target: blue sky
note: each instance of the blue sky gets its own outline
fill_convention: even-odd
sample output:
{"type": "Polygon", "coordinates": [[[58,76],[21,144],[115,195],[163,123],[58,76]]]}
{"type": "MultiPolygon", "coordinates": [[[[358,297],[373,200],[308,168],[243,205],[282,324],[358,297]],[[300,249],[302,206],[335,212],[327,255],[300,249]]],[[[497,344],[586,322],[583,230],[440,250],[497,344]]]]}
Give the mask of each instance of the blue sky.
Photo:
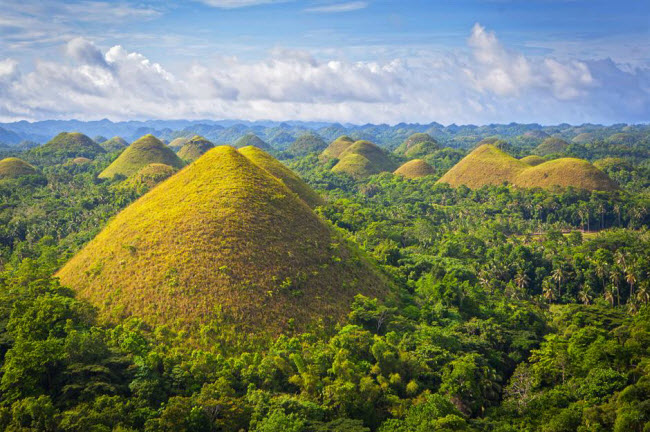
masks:
{"type": "Polygon", "coordinates": [[[5,4],[0,21],[0,119],[80,118],[84,119],[207,118],[290,119],[396,123],[401,121],[475,123],[530,121],[543,123],[576,122],[650,122],[650,1],[473,0],[422,1],[352,0],[211,0],[180,2],[22,1],[5,4]]]}

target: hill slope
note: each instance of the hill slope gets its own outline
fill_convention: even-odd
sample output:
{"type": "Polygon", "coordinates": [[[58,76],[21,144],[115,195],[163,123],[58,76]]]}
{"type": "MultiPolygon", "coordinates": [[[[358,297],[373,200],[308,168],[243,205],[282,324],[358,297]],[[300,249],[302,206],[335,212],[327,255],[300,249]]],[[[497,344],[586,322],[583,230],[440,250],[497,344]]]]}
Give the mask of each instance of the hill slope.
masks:
{"type": "Polygon", "coordinates": [[[245,135],[240,138],[233,144],[235,148],[241,148],[245,147],[252,146],[259,148],[265,151],[271,151],[274,149],[270,145],[265,142],[256,135],[251,133],[245,135]]]}
{"type": "Polygon", "coordinates": [[[440,183],[447,183],[454,187],[465,185],[471,188],[479,188],[485,185],[499,185],[505,182],[513,183],[517,174],[530,166],[524,162],[516,159],[490,144],[484,144],[474,150],[446,173],[437,181],[440,183]]]}
{"type": "Polygon", "coordinates": [[[168,178],[175,173],[177,169],[165,164],[153,163],[144,167],[124,181],[117,185],[120,189],[127,190],[129,189],[134,191],[139,195],[144,193],[159,183],[168,178]]]}
{"type": "Polygon", "coordinates": [[[553,137],[549,137],[544,140],[540,145],[536,147],[535,152],[542,156],[557,153],[562,153],[566,151],[569,145],[567,142],[559,138],[553,137]]]}
{"type": "Polygon", "coordinates": [[[325,161],[333,159],[338,159],[341,153],[353,144],[354,144],[354,140],[348,136],[344,135],[339,137],[335,140],[331,142],[327,148],[323,151],[319,157],[320,161],[325,161]]]}
{"type": "Polygon", "coordinates": [[[127,141],[122,138],[118,136],[115,136],[99,144],[106,152],[112,152],[124,149],[129,145],[127,141]]]}
{"type": "Polygon", "coordinates": [[[118,158],[101,173],[99,174],[98,178],[111,178],[117,175],[121,175],[128,177],[140,170],[142,168],[152,163],[157,163],[169,165],[175,168],[180,168],[184,165],[181,160],[172,150],[151,134],[144,136],[131,144],[128,148],[123,151],[118,158]]]}
{"type": "Polygon", "coordinates": [[[84,134],[73,132],[74,133],[61,132],[45,144],[32,150],[32,154],[38,157],[47,158],[51,158],[59,162],[77,157],[82,157],[93,158],[106,152],[100,145],[84,134]]]}
{"type": "Polygon", "coordinates": [[[515,180],[516,185],[522,187],[535,187],[548,188],[556,186],[563,187],[567,187],[571,186],[579,189],[608,191],[617,190],[618,186],[603,172],[585,160],[573,158],[563,158],[552,160],[530,168],[520,173],[515,180]]]}
{"type": "Polygon", "coordinates": [[[327,146],[326,142],[319,136],[313,133],[307,133],[298,137],[287,149],[288,152],[296,156],[303,156],[311,153],[318,152],[322,152],[327,146]]]}
{"type": "Polygon", "coordinates": [[[17,178],[22,176],[31,175],[39,175],[40,173],[35,167],[19,158],[11,157],[0,160],[0,180],[11,179],[17,178]]]}
{"type": "Polygon", "coordinates": [[[545,159],[540,156],[535,155],[532,155],[521,158],[520,160],[525,163],[531,166],[535,166],[546,162],[546,159],[545,159]]]}
{"type": "Polygon", "coordinates": [[[415,159],[405,163],[393,173],[407,178],[418,178],[430,175],[435,174],[435,171],[431,165],[421,159],[415,159]]]}
{"type": "Polygon", "coordinates": [[[356,178],[360,178],[386,171],[393,171],[395,168],[394,164],[381,148],[370,142],[361,140],[356,142],[345,150],[339,155],[339,161],[332,169],[333,172],[344,173],[356,178]]]}
{"type": "Polygon", "coordinates": [[[295,193],[311,207],[315,207],[324,204],[323,199],[308,185],[292,171],[280,162],[258,147],[250,146],[239,149],[239,152],[248,158],[252,162],[272,175],[283,182],[289,189],[295,193]]]}
{"type": "Polygon", "coordinates": [[[186,143],[179,151],[177,155],[182,159],[186,161],[193,161],[197,159],[208,151],[214,147],[214,144],[208,140],[200,136],[196,135],[186,143]]]}
{"type": "Polygon", "coordinates": [[[379,297],[387,292],[387,283],[375,268],[350,247],[303,202],[280,182],[232,147],[222,146],[211,150],[192,164],[156,187],[116,216],[99,235],[65,265],[57,274],[62,282],[99,307],[101,316],[114,320],[133,315],[149,323],[164,323],[173,328],[195,328],[221,315],[245,332],[280,333],[292,319],[299,329],[319,319],[341,319],[347,312],[350,303],[357,292],[379,297]]]}
{"type": "Polygon", "coordinates": [[[408,157],[419,158],[427,155],[441,148],[440,147],[436,140],[426,133],[415,133],[405,140],[395,151],[396,153],[404,155],[408,157]]]}

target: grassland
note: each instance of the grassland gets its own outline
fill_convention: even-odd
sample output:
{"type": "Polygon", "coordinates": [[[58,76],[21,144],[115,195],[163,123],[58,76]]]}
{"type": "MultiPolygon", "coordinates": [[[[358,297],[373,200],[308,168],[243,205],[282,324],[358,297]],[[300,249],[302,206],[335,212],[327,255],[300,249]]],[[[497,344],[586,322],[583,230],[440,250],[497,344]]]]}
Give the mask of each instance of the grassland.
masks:
{"type": "Polygon", "coordinates": [[[0,180],[11,179],[29,175],[38,175],[39,171],[35,167],[19,158],[11,157],[0,160],[0,180]]]}
{"type": "Polygon", "coordinates": [[[420,158],[432,153],[433,152],[440,149],[440,145],[429,135],[425,133],[415,133],[405,140],[394,152],[398,153],[410,158],[420,158]]]}
{"type": "Polygon", "coordinates": [[[540,156],[536,155],[530,155],[520,159],[523,162],[531,166],[536,166],[545,162],[547,160],[540,156]]]}
{"type": "Polygon", "coordinates": [[[100,145],[84,134],[74,132],[70,133],[66,132],[62,132],[43,145],[32,150],[31,153],[37,157],[47,158],[61,162],[74,157],[82,157],[93,158],[106,152],[100,145]]]}
{"type": "Polygon", "coordinates": [[[115,136],[99,144],[106,152],[110,153],[121,150],[129,146],[128,142],[119,136],[115,136]]]}
{"type": "Polygon", "coordinates": [[[196,135],[188,141],[179,151],[177,154],[183,161],[191,162],[197,159],[208,151],[214,147],[214,144],[208,140],[200,136],[196,135]]]}
{"type": "Polygon", "coordinates": [[[313,133],[307,133],[298,137],[287,149],[288,152],[296,156],[303,156],[312,153],[320,153],[328,147],[327,143],[319,136],[313,133]]]}
{"type": "Polygon", "coordinates": [[[155,163],[165,164],[176,168],[180,168],[184,165],[182,161],[172,150],[151,134],[148,134],[134,142],[126,149],[122,152],[118,158],[101,173],[99,174],[98,178],[112,178],[118,175],[129,177],[137,172],[144,167],[150,164],[155,163]]]}
{"type": "Polygon", "coordinates": [[[332,169],[333,172],[349,174],[352,178],[362,178],[385,171],[394,171],[395,165],[381,148],[368,141],[362,140],[357,141],[342,152],[339,156],[339,161],[332,169]]]}
{"type": "Polygon", "coordinates": [[[319,157],[321,161],[325,161],[339,158],[340,154],[353,144],[354,144],[354,140],[348,136],[344,135],[339,137],[335,140],[331,142],[327,148],[323,151],[319,157]]]}
{"type": "Polygon", "coordinates": [[[569,143],[559,138],[555,137],[547,137],[535,150],[536,153],[541,156],[558,153],[562,153],[566,151],[569,145],[569,143]]]}
{"type": "Polygon", "coordinates": [[[610,191],[618,189],[616,183],[609,178],[605,173],[594,166],[587,161],[574,158],[562,158],[543,163],[537,166],[529,168],[518,175],[515,184],[522,187],[539,187],[543,188],[558,187],[568,187],[570,186],[582,189],[610,191]]]}
{"type": "Polygon", "coordinates": [[[175,173],[178,169],[165,164],[153,163],[144,167],[124,181],[118,184],[118,187],[124,189],[131,189],[137,192],[139,195],[144,193],[159,183],[168,178],[175,173]]]}
{"type": "Polygon", "coordinates": [[[421,159],[415,159],[405,163],[397,169],[394,173],[401,176],[408,178],[418,178],[430,175],[435,174],[435,169],[425,161],[421,159]]]}
{"type": "Polygon", "coordinates": [[[274,150],[271,146],[256,135],[251,133],[245,135],[241,137],[233,144],[235,148],[241,148],[245,147],[252,146],[256,147],[268,152],[274,150]]]}

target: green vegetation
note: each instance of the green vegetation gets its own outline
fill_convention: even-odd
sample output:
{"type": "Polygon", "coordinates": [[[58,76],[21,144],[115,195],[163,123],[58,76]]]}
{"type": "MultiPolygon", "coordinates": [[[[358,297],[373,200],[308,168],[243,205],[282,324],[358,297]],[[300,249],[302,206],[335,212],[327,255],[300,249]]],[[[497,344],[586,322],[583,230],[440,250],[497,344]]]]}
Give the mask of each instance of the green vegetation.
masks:
{"type": "Polygon", "coordinates": [[[327,143],[319,136],[313,133],[305,133],[298,137],[287,149],[288,153],[294,156],[304,156],[313,153],[320,153],[328,147],[327,143]]]}
{"type": "Polygon", "coordinates": [[[429,135],[425,133],[415,133],[408,138],[394,151],[397,153],[405,156],[409,158],[421,158],[434,152],[435,151],[440,149],[440,145],[429,135]]]}
{"type": "Polygon", "coordinates": [[[315,207],[323,204],[323,199],[309,186],[292,171],[280,162],[258,147],[253,146],[249,146],[239,149],[240,153],[248,158],[252,162],[259,167],[265,170],[273,176],[278,179],[289,189],[296,194],[311,207],[315,207]]]}
{"type": "Polygon", "coordinates": [[[335,140],[331,142],[329,146],[321,153],[320,157],[321,161],[325,162],[331,160],[338,159],[341,153],[343,152],[355,142],[353,139],[348,136],[344,135],[339,137],[335,140]]]}
{"type": "Polygon", "coordinates": [[[267,152],[274,150],[269,144],[260,139],[257,135],[251,133],[241,137],[233,144],[235,148],[241,148],[245,147],[252,146],[259,148],[267,152]]]}
{"type": "Polygon", "coordinates": [[[68,164],[74,164],[78,165],[83,164],[92,163],[92,160],[84,157],[78,157],[69,161],[68,164]]]}
{"type": "Polygon", "coordinates": [[[414,159],[404,164],[397,169],[394,173],[401,176],[408,178],[418,178],[435,174],[435,170],[428,163],[421,159],[414,159]]]}
{"type": "Polygon", "coordinates": [[[168,147],[177,152],[193,137],[188,137],[182,136],[184,137],[178,137],[174,139],[169,143],[168,147]]]}
{"type": "Polygon", "coordinates": [[[562,139],[555,137],[548,137],[535,149],[536,153],[542,156],[559,153],[565,153],[569,146],[569,143],[562,139]]]}
{"type": "Polygon", "coordinates": [[[519,159],[523,162],[531,166],[536,166],[546,162],[546,161],[547,160],[540,156],[535,155],[532,155],[519,159]]]}
{"type": "Polygon", "coordinates": [[[110,153],[123,150],[125,148],[129,146],[128,142],[119,136],[115,136],[105,141],[100,143],[100,145],[105,151],[110,153]]]}
{"type": "Polygon", "coordinates": [[[99,178],[105,178],[109,179],[118,176],[129,177],[144,167],[152,163],[158,163],[168,165],[176,168],[180,168],[184,165],[181,160],[172,150],[151,134],[144,136],[133,143],[119,155],[117,159],[98,175],[99,178]]]}
{"type": "Polygon", "coordinates": [[[39,174],[38,170],[33,166],[19,158],[11,157],[0,160],[0,180],[15,179],[24,176],[38,176],[39,174]]]}
{"type": "Polygon", "coordinates": [[[92,159],[106,152],[102,147],[87,136],[83,134],[74,132],[72,133],[62,132],[45,144],[30,151],[30,157],[40,163],[48,162],[61,163],[75,157],[86,157],[92,159]]]}
{"type": "Polygon", "coordinates": [[[385,171],[392,171],[396,168],[394,163],[383,150],[371,142],[362,140],[356,142],[339,154],[339,161],[332,169],[333,172],[346,174],[354,178],[362,178],[385,171]]]}
{"type": "Polygon", "coordinates": [[[215,146],[213,143],[200,136],[196,135],[191,139],[179,150],[177,154],[182,160],[186,161],[191,162],[197,159],[215,146]]]}
{"type": "Polygon", "coordinates": [[[124,191],[131,191],[136,198],[142,195],[159,183],[165,180],[177,172],[177,169],[168,165],[157,163],[153,163],[144,167],[134,174],[129,177],[123,182],[119,183],[117,187],[124,191]]]}

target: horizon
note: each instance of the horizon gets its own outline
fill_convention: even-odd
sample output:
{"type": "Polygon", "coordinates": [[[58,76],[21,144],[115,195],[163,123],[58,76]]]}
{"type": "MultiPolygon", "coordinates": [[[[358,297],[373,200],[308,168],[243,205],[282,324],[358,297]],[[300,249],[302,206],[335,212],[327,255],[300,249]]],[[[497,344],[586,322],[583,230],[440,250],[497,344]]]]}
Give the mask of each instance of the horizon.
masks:
{"type": "Polygon", "coordinates": [[[477,125],[500,124],[644,124],[650,122],[650,5],[641,2],[569,1],[469,0],[431,3],[415,0],[396,3],[385,0],[352,1],[312,0],[213,0],[173,2],[27,1],[7,5],[0,23],[0,122],[59,120],[97,121],[103,117],[114,121],[237,119],[244,121],[295,121],[352,124],[410,124],[477,125]]]}

